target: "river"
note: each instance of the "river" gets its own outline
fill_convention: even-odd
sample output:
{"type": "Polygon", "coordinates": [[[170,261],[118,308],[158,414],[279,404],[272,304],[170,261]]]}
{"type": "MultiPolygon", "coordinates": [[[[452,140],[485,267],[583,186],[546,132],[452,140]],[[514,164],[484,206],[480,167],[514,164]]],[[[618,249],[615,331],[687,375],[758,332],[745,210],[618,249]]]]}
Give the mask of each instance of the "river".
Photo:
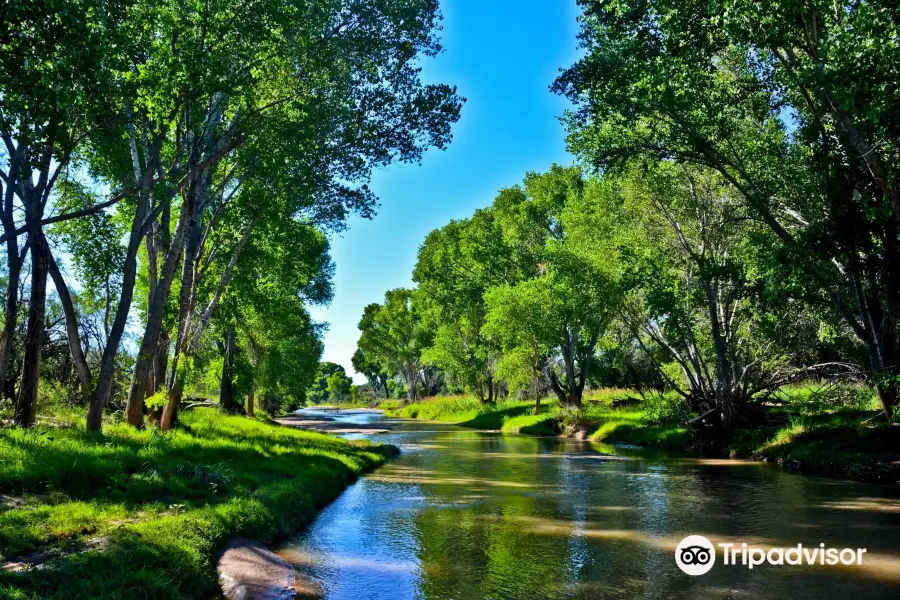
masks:
{"type": "Polygon", "coordinates": [[[295,539],[276,551],[297,568],[299,596],[338,599],[395,599],[716,598],[900,598],[900,490],[895,486],[880,486],[796,475],[765,463],[666,456],[563,439],[492,433],[427,422],[387,419],[379,414],[348,411],[328,414],[348,424],[378,422],[393,430],[372,438],[400,446],[402,455],[352,485],[295,539]],[[866,548],[862,566],[724,566],[721,552],[708,574],[692,577],[681,572],[674,561],[676,544],[688,534],[704,535],[713,543],[746,543],[766,549],[803,545],[807,547],[866,548]]]}

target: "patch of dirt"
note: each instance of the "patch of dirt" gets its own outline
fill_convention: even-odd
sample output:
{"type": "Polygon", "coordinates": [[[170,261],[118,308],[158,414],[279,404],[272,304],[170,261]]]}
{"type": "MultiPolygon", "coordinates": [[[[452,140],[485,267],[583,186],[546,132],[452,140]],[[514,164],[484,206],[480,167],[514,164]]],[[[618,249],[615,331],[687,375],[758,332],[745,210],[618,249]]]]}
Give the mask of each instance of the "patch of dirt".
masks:
{"type": "Polygon", "coordinates": [[[52,561],[74,554],[79,554],[89,552],[99,552],[105,550],[110,539],[106,536],[100,536],[70,544],[65,550],[55,550],[36,552],[6,560],[0,562],[0,571],[11,572],[19,572],[42,568],[52,561]]]}

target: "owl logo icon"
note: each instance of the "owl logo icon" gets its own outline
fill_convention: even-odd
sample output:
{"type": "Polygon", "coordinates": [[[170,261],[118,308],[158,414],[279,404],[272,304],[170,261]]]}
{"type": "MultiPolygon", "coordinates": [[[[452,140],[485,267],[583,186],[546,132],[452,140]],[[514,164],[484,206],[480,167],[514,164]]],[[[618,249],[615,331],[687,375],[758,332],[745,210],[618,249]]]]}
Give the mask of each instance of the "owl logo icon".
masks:
{"type": "Polygon", "coordinates": [[[683,539],[678,545],[675,552],[676,565],[685,573],[692,576],[697,576],[705,574],[712,568],[715,563],[715,552],[713,544],[704,536],[692,535],[683,539]]]}

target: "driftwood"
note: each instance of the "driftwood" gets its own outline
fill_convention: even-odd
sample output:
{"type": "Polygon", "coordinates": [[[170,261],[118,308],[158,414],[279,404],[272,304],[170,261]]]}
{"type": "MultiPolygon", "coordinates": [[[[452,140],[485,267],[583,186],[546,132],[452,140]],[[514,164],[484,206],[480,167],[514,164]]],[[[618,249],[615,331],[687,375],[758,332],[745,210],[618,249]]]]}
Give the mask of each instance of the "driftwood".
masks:
{"type": "Polygon", "coordinates": [[[691,425],[704,419],[709,416],[713,414],[717,411],[717,408],[713,408],[693,419],[687,422],[687,425],[691,425]]]}
{"type": "Polygon", "coordinates": [[[875,414],[875,415],[870,418],[865,420],[862,425],[865,425],[879,418],[880,417],[884,416],[884,411],[880,410],[875,414]]]}
{"type": "Polygon", "coordinates": [[[219,403],[209,400],[199,400],[201,401],[194,402],[185,406],[182,410],[189,410],[198,407],[219,407],[219,403]]]}

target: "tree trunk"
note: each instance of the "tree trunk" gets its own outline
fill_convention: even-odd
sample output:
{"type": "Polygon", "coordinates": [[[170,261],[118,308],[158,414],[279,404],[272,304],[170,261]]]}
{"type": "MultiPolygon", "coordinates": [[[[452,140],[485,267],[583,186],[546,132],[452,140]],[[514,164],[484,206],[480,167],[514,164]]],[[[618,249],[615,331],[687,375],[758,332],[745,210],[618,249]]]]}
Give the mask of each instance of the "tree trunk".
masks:
{"type": "Polygon", "coordinates": [[[168,246],[156,287],[152,291],[152,298],[148,306],[147,323],[132,377],[126,410],[126,421],[133,426],[140,427],[143,419],[145,391],[148,383],[151,369],[156,368],[155,378],[157,387],[162,387],[165,380],[165,366],[168,353],[168,335],[162,335],[162,324],[181,252],[186,228],[190,214],[190,207],[185,203],[181,209],[174,237],[168,246]],[[160,362],[162,362],[162,372],[160,372],[160,362]]]}
{"type": "Polygon", "coordinates": [[[233,367],[235,351],[235,330],[234,325],[229,323],[226,328],[225,337],[223,362],[220,385],[219,400],[221,408],[228,412],[235,412],[237,407],[234,400],[233,389],[233,367]]]}
{"type": "Polygon", "coordinates": [[[20,251],[18,244],[18,240],[15,234],[14,209],[14,185],[12,185],[17,169],[11,160],[11,166],[9,176],[9,182],[5,191],[2,217],[4,234],[7,235],[6,245],[7,255],[7,268],[8,274],[4,329],[0,337],[0,385],[6,385],[10,359],[10,351],[15,333],[18,319],[20,275],[25,256],[30,246],[27,237],[24,246],[20,251]]]}
{"type": "MultiPolygon", "coordinates": [[[[241,238],[236,246],[228,263],[220,278],[215,291],[210,301],[198,319],[197,325],[194,328],[190,338],[189,347],[192,348],[197,346],[201,336],[230,281],[231,276],[240,256],[242,250],[248,239],[255,223],[251,222],[246,228],[241,238]]],[[[196,281],[197,275],[195,270],[193,283],[195,290],[199,282],[196,281]]]]}
{"type": "Polygon", "coordinates": [[[75,311],[73,302],[67,285],[49,248],[46,248],[47,264],[51,278],[52,278],[64,312],[68,344],[80,383],[85,406],[89,404],[92,384],[90,372],[82,346],[78,329],[77,315],[75,311]]]}
{"type": "Polygon", "coordinates": [[[255,400],[254,395],[255,391],[252,387],[248,394],[246,404],[246,413],[248,417],[255,417],[255,411],[254,402],[255,400]]]}
{"type": "Polygon", "coordinates": [[[188,351],[193,295],[195,291],[194,267],[201,238],[200,218],[199,211],[205,186],[208,181],[208,175],[204,170],[191,183],[187,196],[188,221],[186,225],[179,300],[179,316],[175,350],[168,380],[169,400],[164,410],[160,425],[164,429],[170,429],[177,424],[177,413],[183,390],[183,377],[178,370],[178,363],[188,351]]]}
{"type": "MultiPolygon", "coordinates": [[[[141,347],[137,354],[132,376],[132,380],[126,405],[126,422],[135,427],[140,427],[143,422],[143,415],[145,407],[145,400],[153,394],[155,385],[153,374],[154,355],[143,353],[145,340],[142,340],[141,347]],[[142,382],[135,390],[135,380],[142,382]],[[136,396],[140,396],[139,401],[136,396]]],[[[148,314],[147,321],[150,322],[153,306],[153,301],[158,285],[158,271],[157,267],[158,259],[155,231],[157,223],[151,229],[151,234],[145,237],[145,244],[147,255],[148,287],[148,314]]],[[[150,420],[155,420],[152,414],[150,420]]],[[[145,339],[147,338],[145,329],[145,339]]]]}
{"type": "MultiPolygon", "coordinates": [[[[150,175],[138,178],[139,188],[138,202],[131,228],[125,257],[121,293],[113,322],[101,360],[97,383],[90,404],[87,417],[87,430],[100,431],[102,424],[102,413],[111,395],[115,369],[115,360],[126,324],[132,302],[137,268],[137,255],[143,236],[145,220],[149,214],[150,199],[149,180],[155,167],[155,161],[158,157],[158,146],[147,168],[150,175]]],[[[141,422],[144,416],[141,410],[141,422]]]]}
{"type": "Polygon", "coordinates": [[[407,402],[411,403],[416,401],[417,397],[418,370],[411,367],[409,367],[406,374],[407,386],[407,402]]]}
{"type": "Polygon", "coordinates": [[[889,422],[893,416],[893,407],[896,406],[898,400],[897,396],[890,387],[881,382],[876,382],[876,392],[882,407],[882,411],[889,422]]]}
{"type": "Polygon", "coordinates": [[[563,357],[567,380],[567,390],[566,390],[570,405],[576,408],[580,408],[581,404],[581,400],[575,373],[576,346],[579,330],[572,331],[566,328],[564,336],[564,342],[563,357]]]}
{"type": "Polygon", "coordinates": [[[45,323],[47,262],[46,240],[39,227],[29,233],[32,257],[31,294],[27,329],[24,345],[24,356],[20,386],[15,414],[15,423],[21,426],[31,426],[35,421],[40,369],[41,352],[43,343],[45,323]]]}
{"type": "MultiPolygon", "coordinates": [[[[17,249],[8,252],[8,268],[7,294],[5,310],[5,321],[3,331],[0,335],[0,384],[5,384],[8,375],[11,350],[18,320],[20,277],[23,260],[19,260],[16,238],[12,237],[6,241],[17,249]]],[[[30,245],[27,239],[26,244],[30,245]]]]}
{"type": "Polygon", "coordinates": [[[550,378],[551,388],[558,397],[561,407],[570,407],[567,395],[556,375],[552,367],[550,369],[550,378]]]}
{"type": "Polygon", "coordinates": [[[480,376],[476,376],[476,382],[475,391],[479,401],[479,403],[483,405],[487,403],[484,391],[484,386],[482,378],[480,376]]]}
{"type": "Polygon", "coordinates": [[[730,435],[733,424],[735,410],[732,395],[733,387],[731,377],[731,366],[728,360],[726,343],[722,335],[719,320],[719,316],[717,293],[715,286],[705,281],[704,285],[707,297],[712,336],[717,359],[718,370],[717,377],[716,404],[720,411],[721,434],[725,440],[730,435]]]}

